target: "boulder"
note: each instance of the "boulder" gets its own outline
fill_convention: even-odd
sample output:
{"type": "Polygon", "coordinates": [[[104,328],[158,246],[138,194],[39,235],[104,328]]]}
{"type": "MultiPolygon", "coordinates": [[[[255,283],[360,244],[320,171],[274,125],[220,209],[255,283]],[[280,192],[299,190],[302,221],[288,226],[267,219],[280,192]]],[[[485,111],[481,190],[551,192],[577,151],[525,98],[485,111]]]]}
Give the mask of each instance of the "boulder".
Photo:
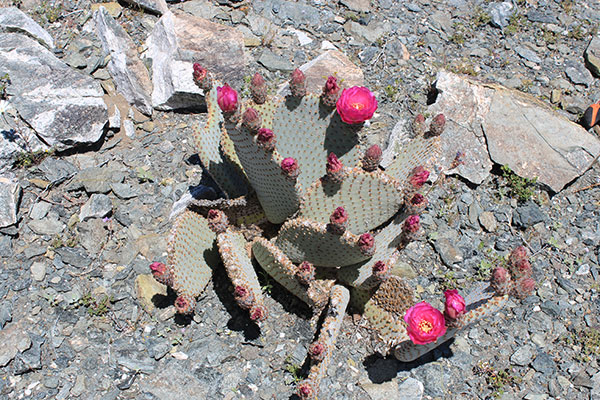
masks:
{"type": "Polygon", "coordinates": [[[585,60],[588,68],[596,77],[600,77],[600,36],[594,36],[591,40],[586,49],[584,55],[585,60]]]}
{"type": "Polygon", "coordinates": [[[567,184],[585,172],[600,153],[600,141],[580,126],[572,122],[557,112],[549,105],[527,94],[495,84],[488,84],[443,71],[438,74],[436,88],[439,92],[436,101],[428,109],[428,114],[444,113],[447,123],[443,137],[443,165],[449,165],[458,151],[466,152],[465,163],[453,171],[474,183],[479,184],[486,178],[492,165],[491,161],[501,165],[508,165],[517,175],[528,178],[536,178],[557,193],[567,184]]]}
{"type": "Polygon", "coordinates": [[[36,41],[24,35],[13,33],[0,33],[0,63],[3,67],[3,72],[8,73],[11,82],[7,89],[11,106],[15,108],[20,116],[37,134],[43,142],[60,150],[64,150],[82,144],[93,144],[102,138],[108,117],[107,107],[102,98],[103,91],[99,83],[89,76],[72,69],[36,41]]]}
{"type": "Polygon", "coordinates": [[[17,221],[17,217],[18,207],[22,191],[20,185],[14,180],[6,176],[0,176],[0,227],[3,228],[15,224],[17,221]]]}
{"type": "Polygon", "coordinates": [[[5,8],[0,8],[0,32],[12,32],[24,34],[39,42],[50,50],[54,48],[54,41],[50,34],[45,30],[31,18],[16,7],[7,7],[5,8]]]}
{"type": "Polygon", "coordinates": [[[162,15],[168,12],[168,7],[165,0],[124,0],[125,2],[130,4],[134,6],[137,6],[153,14],[162,15]]]}
{"type": "Polygon", "coordinates": [[[152,95],[152,103],[155,108],[161,110],[196,108],[203,100],[203,91],[193,83],[193,63],[197,62],[212,73],[218,79],[235,87],[240,85],[244,75],[243,71],[248,62],[244,49],[244,39],[242,34],[235,29],[184,13],[174,13],[168,12],[163,15],[155,26],[147,42],[149,56],[152,60],[152,76],[154,87],[152,95]]]}
{"type": "Polygon", "coordinates": [[[110,16],[106,8],[101,7],[93,14],[97,34],[102,43],[103,50],[110,55],[110,60],[107,66],[116,86],[118,92],[124,96],[130,104],[134,106],[141,112],[147,115],[152,115],[152,105],[150,97],[152,90],[152,84],[147,68],[138,56],[137,47],[127,33],[115,19],[110,16]]]}

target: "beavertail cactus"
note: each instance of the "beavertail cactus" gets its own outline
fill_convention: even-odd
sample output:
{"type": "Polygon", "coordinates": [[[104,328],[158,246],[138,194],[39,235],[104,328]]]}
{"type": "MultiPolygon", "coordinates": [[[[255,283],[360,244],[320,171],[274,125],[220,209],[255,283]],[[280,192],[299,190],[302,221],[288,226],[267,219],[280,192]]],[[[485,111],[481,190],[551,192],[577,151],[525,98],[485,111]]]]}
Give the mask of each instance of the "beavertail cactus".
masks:
{"type": "Polygon", "coordinates": [[[420,215],[428,206],[426,195],[428,179],[440,150],[446,119],[441,113],[428,122],[420,113],[412,123],[413,136],[385,169],[379,167],[383,152],[378,145],[369,144],[369,121],[375,114],[378,104],[374,94],[365,87],[341,88],[336,77],[331,76],[324,82],[322,94],[306,93],[306,76],[297,68],[289,80],[291,95],[285,98],[269,94],[267,84],[260,74],[255,74],[250,83],[251,99],[241,99],[234,89],[211,78],[210,72],[194,64],[194,81],[206,90],[207,123],[194,131],[194,140],[202,166],[215,182],[214,194],[219,193],[223,198],[195,199],[193,207],[177,215],[169,242],[167,263],[151,263],[150,269],[156,280],[172,287],[177,294],[174,306],[180,314],[192,312],[213,271],[219,271],[219,256],[232,284],[231,290],[237,305],[247,313],[250,320],[260,323],[268,318],[268,311],[255,269],[258,265],[287,290],[318,313],[329,306],[317,339],[309,346],[310,374],[297,387],[300,398],[318,398],[320,380],[325,376],[346,309],[350,300],[389,351],[402,361],[411,361],[434,348],[480,317],[495,313],[507,300],[509,294],[522,299],[536,288],[526,248],[518,248],[510,254],[508,265],[498,265],[491,280],[492,296],[471,293],[464,298],[455,291],[446,291],[443,313],[425,302],[417,302],[410,282],[403,279],[397,265],[403,249],[412,241],[417,240],[422,230],[420,215]]]}

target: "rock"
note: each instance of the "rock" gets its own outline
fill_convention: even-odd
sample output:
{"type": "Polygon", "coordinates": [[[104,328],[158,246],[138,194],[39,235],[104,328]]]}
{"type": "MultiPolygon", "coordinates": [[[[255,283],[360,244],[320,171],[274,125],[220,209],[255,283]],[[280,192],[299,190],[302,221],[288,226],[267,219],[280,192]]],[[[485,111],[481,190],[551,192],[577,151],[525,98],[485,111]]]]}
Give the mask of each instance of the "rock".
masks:
{"type": "Polygon", "coordinates": [[[548,375],[554,374],[556,371],[556,364],[552,357],[549,354],[541,352],[536,357],[531,366],[537,371],[543,374],[548,375]]]}
{"type": "Polygon", "coordinates": [[[162,15],[168,12],[168,6],[164,0],[123,0],[132,5],[141,7],[143,9],[157,15],[162,15]]]}
{"type": "Polygon", "coordinates": [[[25,120],[47,144],[62,150],[82,144],[92,144],[101,139],[108,116],[106,105],[102,99],[103,91],[100,85],[92,78],[73,70],[36,41],[22,35],[10,33],[0,34],[0,65],[3,65],[3,71],[9,74],[11,82],[6,92],[11,96],[11,104],[18,112],[21,118],[25,120]]]}
{"type": "Polygon", "coordinates": [[[20,354],[16,356],[15,365],[15,374],[22,374],[34,370],[42,368],[41,355],[41,347],[45,342],[44,337],[35,334],[31,334],[30,337],[32,343],[31,347],[20,354]]]}
{"type": "Polygon", "coordinates": [[[340,3],[345,6],[349,9],[353,11],[360,12],[369,12],[370,10],[370,0],[340,0],[340,3]]]}
{"type": "Polygon", "coordinates": [[[152,104],[150,96],[152,89],[152,83],[147,69],[138,56],[137,48],[127,33],[115,19],[110,16],[106,8],[101,7],[93,15],[97,34],[106,53],[110,54],[110,60],[107,67],[115,83],[118,92],[124,96],[133,106],[146,115],[152,115],[152,104]]]}
{"type": "Polygon", "coordinates": [[[555,15],[550,14],[546,14],[541,12],[534,9],[530,9],[527,13],[526,15],[528,20],[532,22],[535,22],[551,24],[558,24],[559,22],[555,15]]]}
{"type": "Polygon", "coordinates": [[[91,218],[102,218],[106,216],[112,212],[112,203],[110,199],[107,195],[103,194],[92,194],[88,200],[81,208],[79,216],[79,221],[85,221],[91,218]]]}
{"type": "Polygon", "coordinates": [[[365,41],[369,43],[376,43],[378,40],[383,39],[390,35],[394,28],[393,24],[389,21],[377,22],[365,26],[349,19],[344,25],[344,30],[347,34],[352,36],[359,40],[365,41]]]}
{"type": "Polygon", "coordinates": [[[108,193],[111,189],[111,184],[116,183],[121,183],[125,177],[126,173],[119,165],[110,163],[105,167],[93,167],[84,169],[77,173],[77,174],[71,183],[67,186],[67,190],[77,190],[83,187],[88,193],[108,193]]]}
{"type": "Polygon", "coordinates": [[[515,52],[521,57],[527,60],[538,64],[542,62],[542,60],[537,54],[537,53],[532,50],[522,46],[519,46],[515,47],[515,52]]]}
{"type": "Polygon", "coordinates": [[[411,279],[417,277],[418,275],[414,270],[411,265],[405,262],[399,261],[392,267],[391,272],[392,274],[401,277],[405,279],[411,279]]]}
{"type": "Polygon", "coordinates": [[[570,62],[566,64],[565,73],[570,80],[575,84],[579,84],[584,85],[588,87],[593,83],[594,79],[592,75],[588,69],[582,64],[578,62],[570,62]]]}
{"type": "Polygon", "coordinates": [[[30,348],[32,343],[28,334],[22,327],[22,322],[14,324],[0,331],[0,342],[3,346],[0,346],[0,367],[6,366],[10,361],[14,359],[16,355],[30,348]]]}
{"type": "Polygon", "coordinates": [[[491,24],[496,27],[503,29],[509,24],[509,20],[515,11],[512,2],[503,2],[501,3],[497,2],[491,4],[490,3],[489,12],[491,19],[491,24]]]}
{"type": "Polygon", "coordinates": [[[63,262],[77,268],[84,269],[89,267],[92,261],[91,259],[86,256],[81,248],[76,248],[62,247],[55,250],[56,254],[58,254],[63,262]]]}
{"type": "Polygon", "coordinates": [[[262,65],[267,69],[272,72],[276,71],[291,72],[294,68],[290,61],[284,57],[276,54],[269,49],[265,49],[261,54],[258,59],[258,63],[262,65]]]}
{"type": "Polygon", "coordinates": [[[531,362],[533,358],[533,348],[529,345],[525,345],[517,349],[511,356],[510,361],[514,364],[520,366],[528,366],[531,362]]]}
{"type": "Polygon", "coordinates": [[[596,36],[591,39],[585,51],[584,56],[585,61],[588,68],[596,77],[600,77],[600,36],[596,36]]]}
{"type": "Polygon", "coordinates": [[[204,367],[199,365],[193,369],[184,365],[177,360],[172,360],[162,367],[158,371],[147,377],[142,377],[139,382],[139,386],[144,393],[149,393],[159,399],[166,400],[175,400],[183,398],[211,398],[216,393],[223,378],[222,374],[214,368],[204,367]]]}
{"type": "Polygon", "coordinates": [[[39,235],[55,235],[62,232],[65,228],[65,224],[55,218],[51,217],[47,217],[42,219],[29,221],[27,225],[33,232],[39,235]]]}
{"type": "Polygon", "coordinates": [[[418,380],[413,378],[408,378],[399,385],[399,393],[401,393],[402,399],[409,400],[421,400],[423,396],[424,392],[424,387],[422,383],[418,380]]]}
{"type": "Polygon", "coordinates": [[[14,32],[24,34],[39,42],[51,51],[54,47],[52,36],[31,18],[16,7],[7,7],[5,8],[0,8],[0,32],[14,32]]]}
{"type": "Polygon", "coordinates": [[[457,150],[466,149],[465,165],[457,167],[458,174],[474,183],[480,183],[488,175],[491,164],[486,152],[481,130],[482,126],[491,160],[501,165],[507,164],[517,175],[528,178],[538,177],[538,182],[546,185],[556,192],[560,191],[565,185],[585,172],[600,152],[600,141],[580,126],[566,119],[548,105],[527,94],[493,84],[484,84],[443,71],[438,74],[436,87],[439,92],[435,103],[427,109],[430,114],[445,113],[447,129],[442,136],[443,158],[447,159],[446,165],[454,158],[457,150]]]}
{"type": "Polygon", "coordinates": [[[144,310],[149,313],[152,313],[155,308],[155,306],[152,300],[155,296],[167,296],[166,286],[156,281],[151,274],[145,274],[143,275],[138,275],[135,280],[135,284],[136,296],[144,310]]]}
{"type": "Polygon", "coordinates": [[[463,256],[461,250],[455,246],[453,244],[448,238],[444,238],[442,237],[435,241],[434,246],[440,257],[446,266],[450,267],[454,264],[463,261],[463,256]]]}
{"type": "Polygon", "coordinates": [[[123,183],[111,183],[110,186],[114,194],[119,198],[123,200],[129,199],[138,196],[138,192],[134,189],[133,189],[131,185],[123,183]]]}
{"type": "Polygon", "coordinates": [[[360,384],[361,388],[366,391],[370,399],[375,400],[380,400],[395,399],[400,398],[401,395],[404,400],[404,393],[399,391],[398,383],[395,379],[393,380],[381,383],[373,383],[369,382],[360,384]]]}
{"type": "Polygon", "coordinates": [[[526,228],[536,224],[544,221],[544,215],[541,211],[539,207],[536,203],[530,201],[523,205],[518,207],[515,211],[513,215],[513,222],[516,227],[526,228]]]}
{"type": "Polygon", "coordinates": [[[488,211],[484,211],[486,212],[482,212],[479,216],[479,222],[484,229],[488,232],[494,232],[497,228],[497,222],[493,213],[488,211]]]}
{"type": "MultiPolygon", "coordinates": [[[[360,86],[364,85],[364,78],[362,70],[358,67],[346,56],[338,50],[330,50],[323,53],[314,59],[298,68],[306,75],[307,92],[320,94],[327,78],[333,71],[337,72],[336,76],[343,81],[344,87],[360,86]]],[[[286,82],[278,89],[278,94],[283,95],[289,93],[289,86],[286,82]]]]}
{"type": "Polygon", "coordinates": [[[122,9],[121,5],[119,3],[115,2],[107,2],[105,3],[99,3],[91,4],[90,8],[92,12],[96,12],[101,8],[99,7],[104,7],[108,13],[112,18],[117,18],[121,15],[122,9]]]}
{"type": "Polygon", "coordinates": [[[253,5],[255,12],[270,20],[277,19],[280,26],[291,24],[296,28],[317,27],[323,25],[328,19],[323,17],[317,8],[311,6],[304,3],[296,2],[274,0],[276,1],[267,1],[255,2],[253,5]]]}
{"type": "Polygon", "coordinates": [[[71,163],[65,160],[61,159],[56,159],[51,157],[47,157],[42,161],[38,167],[44,174],[44,176],[47,180],[55,185],[57,185],[70,178],[78,172],[78,169],[71,163]]]}
{"type": "Polygon", "coordinates": [[[30,268],[32,277],[35,281],[43,281],[44,278],[46,274],[46,264],[43,262],[34,262],[31,266],[30,268]]]}
{"type": "Polygon", "coordinates": [[[5,227],[16,224],[18,220],[17,216],[22,190],[18,182],[7,176],[0,176],[0,227],[5,227]]]}
{"type": "Polygon", "coordinates": [[[243,35],[235,29],[214,23],[204,19],[183,13],[175,13],[168,12],[161,17],[155,26],[147,42],[149,56],[152,60],[152,73],[154,88],[152,95],[153,106],[160,110],[197,107],[202,98],[203,92],[193,83],[193,63],[197,62],[216,76],[220,81],[229,83],[233,87],[242,84],[243,71],[247,64],[243,35]]]}
{"type": "Polygon", "coordinates": [[[595,399],[600,398],[600,372],[598,372],[593,375],[591,379],[592,385],[590,396],[590,399],[595,399]]]}

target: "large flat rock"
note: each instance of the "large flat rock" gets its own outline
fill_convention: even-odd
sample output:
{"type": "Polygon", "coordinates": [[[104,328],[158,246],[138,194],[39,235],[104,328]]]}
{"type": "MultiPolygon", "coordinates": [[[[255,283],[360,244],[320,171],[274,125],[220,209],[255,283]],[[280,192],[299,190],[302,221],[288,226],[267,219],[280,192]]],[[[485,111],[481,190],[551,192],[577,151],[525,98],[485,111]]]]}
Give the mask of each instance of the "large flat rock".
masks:
{"type": "Polygon", "coordinates": [[[0,8],[0,32],[12,32],[26,34],[40,43],[49,49],[54,49],[54,41],[50,34],[46,31],[30,17],[16,7],[7,7],[5,8],[0,8]]]}
{"type": "Polygon", "coordinates": [[[446,72],[440,72],[436,84],[439,94],[437,100],[429,109],[430,114],[443,112],[449,122],[447,130],[443,136],[444,157],[450,162],[458,150],[466,153],[466,164],[458,167],[457,173],[475,183],[480,183],[488,173],[492,161],[502,165],[507,165],[521,177],[536,178],[557,193],[567,184],[585,172],[600,153],[600,141],[579,125],[574,123],[555,111],[547,104],[527,94],[495,84],[487,84],[446,72]],[[486,143],[489,156],[485,153],[486,143]]]}
{"type": "Polygon", "coordinates": [[[95,144],[103,135],[103,129],[108,119],[107,108],[102,98],[103,92],[101,86],[94,79],[71,68],[35,40],[17,33],[0,33],[0,63],[4,72],[9,74],[11,82],[7,89],[11,104],[19,114],[46,144],[62,150],[81,144],[95,144]]]}
{"type": "Polygon", "coordinates": [[[152,95],[152,104],[156,109],[163,110],[194,108],[203,102],[203,91],[193,83],[193,63],[197,62],[211,72],[218,79],[235,87],[241,83],[248,60],[244,50],[244,39],[242,34],[235,29],[211,22],[205,19],[187,14],[167,12],[163,15],[155,26],[147,42],[149,56],[152,60],[152,77],[154,88],[152,95]]]}
{"type": "Polygon", "coordinates": [[[0,227],[4,227],[12,225],[17,222],[17,212],[22,190],[17,181],[7,176],[0,176],[0,227]]]}
{"type": "Polygon", "coordinates": [[[127,33],[103,6],[94,13],[94,20],[97,34],[101,41],[104,51],[110,54],[110,60],[107,66],[116,86],[117,90],[127,101],[141,112],[147,115],[152,115],[152,106],[150,96],[152,89],[152,84],[148,70],[139,57],[137,49],[134,43],[127,33]]]}

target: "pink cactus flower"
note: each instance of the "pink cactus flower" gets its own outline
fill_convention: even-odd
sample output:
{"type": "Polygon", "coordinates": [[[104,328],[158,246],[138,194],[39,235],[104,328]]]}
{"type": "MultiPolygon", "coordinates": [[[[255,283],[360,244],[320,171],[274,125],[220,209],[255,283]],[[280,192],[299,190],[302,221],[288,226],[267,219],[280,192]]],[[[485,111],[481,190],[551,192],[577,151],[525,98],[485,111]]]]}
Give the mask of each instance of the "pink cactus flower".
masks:
{"type": "Polygon", "coordinates": [[[281,168],[287,175],[294,176],[296,173],[298,169],[298,161],[291,157],[287,157],[289,158],[284,158],[281,163],[281,168]]]}
{"type": "Polygon", "coordinates": [[[354,86],[354,87],[348,89],[344,89],[336,104],[337,111],[344,123],[351,124],[356,124],[364,122],[372,118],[373,115],[377,108],[378,103],[375,97],[371,91],[365,87],[354,86]]]}
{"type": "Polygon", "coordinates": [[[333,94],[337,93],[340,89],[339,85],[337,83],[337,78],[333,76],[329,76],[324,87],[323,92],[325,94],[333,94]]]}
{"type": "Polygon", "coordinates": [[[420,219],[419,215],[412,215],[405,220],[403,227],[404,232],[414,233],[418,232],[420,228],[420,219]]]}
{"type": "Polygon", "coordinates": [[[367,252],[373,248],[375,243],[373,235],[369,233],[363,233],[359,238],[358,242],[358,246],[363,252],[367,252]]]}
{"type": "Polygon", "coordinates": [[[327,160],[326,169],[328,173],[334,173],[339,171],[343,169],[343,164],[342,164],[334,153],[330,153],[327,158],[327,160]]]}
{"type": "Polygon", "coordinates": [[[429,177],[430,173],[430,172],[423,167],[422,166],[418,166],[412,170],[411,175],[409,179],[409,183],[414,187],[418,189],[422,187],[429,177]]]}
{"type": "Polygon", "coordinates": [[[267,143],[273,139],[274,138],[274,134],[272,130],[267,128],[260,128],[257,135],[257,140],[262,143],[267,143]]]}
{"type": "Polygon", "coordinates": [[[158,275],[162,276],[165,272],[166,274],[167,269],[165,264],[160,262],[154,262],[150,264],[150,268],[153,275],[158,275]]]}
{"type": "Polygon", "coordinates": [[[193,66],[193,78],[195,82],[202,82],[206,77],[208,73],[209,72],[198,63],[194,63],[193,66]]]}
{"type": "Polygon", "coordinates": [[[421,302],[408,309],[404,317],[407,327],[407,332],[412,342],[420,345],[427,344],[435,341],[446,333],[446,329],[445,320],[443,314],[426,302],[421,302]]]}
{"type": "Polygon", "coordinates": [[[446,317],[452,320],[455,320],[465,313],[466,309],[465,301],[463,297],[459,294],[457,290],[447,290],[444,292],[445,300],[445,308],[444,313],[446,317]]]}
{"type": "Polygon", "coordinates": [[[217,88],[217,102],[221,110],[226,113],[231,113],[237,110],[238,104],[238,93],[227,84],[223,84],[225,85],[217,88]]]}

